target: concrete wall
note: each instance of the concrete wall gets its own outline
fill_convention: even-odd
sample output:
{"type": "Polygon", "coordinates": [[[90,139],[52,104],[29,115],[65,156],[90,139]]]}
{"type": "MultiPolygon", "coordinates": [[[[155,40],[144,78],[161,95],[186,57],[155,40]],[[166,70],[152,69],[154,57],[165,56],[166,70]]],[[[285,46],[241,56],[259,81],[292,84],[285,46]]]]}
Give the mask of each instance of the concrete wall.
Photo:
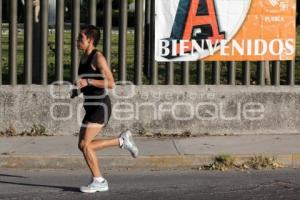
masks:
{"type": "MultiPolygon", "coordinates": [[[[116,135],[122,130],[129,128],[136,134],[177,134],[190,133],[194,135],[209,134],[213,135],[236,134],[280,134],[300,133],[300,87],[281,87],[237,86],[233,87],[227,86],[118,86],[115,90],[109,91],[113,104],[113,113],[109,123],[105,130],[104,135],[116,135]]],[[[0,132],[11,126],[19,132],[29,130],[34,125],[44,125],[48,132],[57,135],[71,135],[78,132],[84,112],[82,108],[82,97],[70,100],[68,96],[69,86],[39,86],[33,85],[31,86],[0,86],[0,132]]]]}

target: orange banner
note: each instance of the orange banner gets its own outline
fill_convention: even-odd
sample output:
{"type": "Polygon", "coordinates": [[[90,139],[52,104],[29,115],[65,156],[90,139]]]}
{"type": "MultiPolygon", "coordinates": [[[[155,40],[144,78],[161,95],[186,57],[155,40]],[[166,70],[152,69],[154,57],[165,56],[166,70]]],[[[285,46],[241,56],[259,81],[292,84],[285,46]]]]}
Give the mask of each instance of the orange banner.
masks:
{"type": "MultiPolygon", "coordinates": [[[[296,35],[296,5],[295,0],[288,0],[279,2],[278,4],[272,5],[269,0],[258,1],[253,1],[249,12],[242,27],[233,39],[240,43],[244,40],[251,40],[251,46],[244,44],[247,46],[247,50],[251,49],[249,55],[241,55],[236,52],[232,52],[230,56],[221,55],[220,51],[216,54],[205,59],[208,60],[253,60],[251,61],[260,60],[293,60],[295,57],[296,35]],[[257,53],[263,55],[255,55],[255,46],[252,41],[256,41],[259,45],[257,53]],[[263,45],[268,46],[263,49],[263,45]],[[266,49],[266,53],[265,54],[263,50],[266,49]]],[[[233,45],[231,41],[228,46],[231,50],[233,45]]]]}
{"type": "Polygon", "coordinates": [[[202,59],[209,61],[249,61],[272,60],[292,60],[295,58],[296,36],[296,0],[290,0],[210,0],[156,0],[156,56],[156,61],[189,61],[202,59]]]}

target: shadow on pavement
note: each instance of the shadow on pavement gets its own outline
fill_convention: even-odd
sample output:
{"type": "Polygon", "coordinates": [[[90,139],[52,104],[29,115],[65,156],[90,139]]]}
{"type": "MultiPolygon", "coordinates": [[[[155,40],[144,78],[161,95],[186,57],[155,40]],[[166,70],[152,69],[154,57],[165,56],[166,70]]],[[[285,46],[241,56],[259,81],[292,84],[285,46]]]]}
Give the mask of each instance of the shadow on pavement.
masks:
{"type": "Polygon", "coordinates": [[[34,184],[24,183],[14,182],[4,181],[0,181],[0,183],[6,184],[10,184],[19,185],[25,186],[40,187],[51,188],[60,189],[67,192],[80,192],[79,189],[80,188],[74,187],[58,186],[50,185],[46,185],[34,184]]]}
{"type": "Polygon", "coordinates": [[[13,175],[5,174],[0,174],[0,178],[1,176],[4,177],[8,177],[21,178],[26,178],[28,177],[20,176],[13,175]]]}

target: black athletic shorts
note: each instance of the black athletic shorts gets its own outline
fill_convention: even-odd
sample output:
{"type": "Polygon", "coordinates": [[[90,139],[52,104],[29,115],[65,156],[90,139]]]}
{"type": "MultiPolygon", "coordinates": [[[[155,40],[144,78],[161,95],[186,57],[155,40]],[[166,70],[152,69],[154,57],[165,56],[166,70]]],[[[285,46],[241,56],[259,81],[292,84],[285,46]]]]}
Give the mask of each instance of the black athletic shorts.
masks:
{"type": "Polygon", "coordinates": [[[109,96],[105,96],[104,98],[95,100],[85,100],[84,105],[85,106],[83,106],[86,112],[86,113],[82,121],[83,124],[94,123],[102,124],[105,125],[108,123],[111,113],[112,108],[111,107],[111,102],[109,96]]]}

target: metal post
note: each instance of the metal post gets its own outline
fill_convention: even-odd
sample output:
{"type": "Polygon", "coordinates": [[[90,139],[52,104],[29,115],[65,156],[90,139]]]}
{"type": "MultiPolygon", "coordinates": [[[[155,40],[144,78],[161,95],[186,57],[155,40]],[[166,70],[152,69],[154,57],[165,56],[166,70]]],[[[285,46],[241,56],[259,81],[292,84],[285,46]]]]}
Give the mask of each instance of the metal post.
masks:
{"type": "Polygon", "coordinates": [[[183,74],[182,79],[182,84],[185,85],[189,85],[189,71],[190,63],[188,62],[183,62],[182,65],[182,72],[183,70],[182,76],[183,74]]]}
{"type": "Polygon", "coordinates": [[[272,84],[276,86],[279,86],[280,84],[280,61],[276,61],[272,63],[272,84]]]}
{"type": "Polygon", "coordinates": [[[150,0],[146,0],[146,6],[145,4],[146,9],[145,16],[145,36],[144,55],[144,67],[148,73],[149,70],[150,72],[150,82],[152,85],[156,85],[158,81],[158,72],[157,65],[154,60],[154,39],[155,35],[154,31],[155,27],[154,21],[155,19],[155,11],[153,6],[155,6],[155,2],[150,0]]]}
{"type": "Polygon", "coordinates": [[[264,62],[261,62],[261,61],[257,63],[257,84],[263,86],[265,86],[265,71],[264,62]]]}
{"type": "Polygon", "coordinates": [[[111,39],[112,21],[112,0],[105,0],[104,3],[105,7],[104,12],[104,29],[103,46],[103,51],[104,55],[106,58],[108,64],[110,67],[111,61],[111,39]]]}
{"type": "Polygon", "coordinates": [[[25,3],[25,20],[24,39],[24,55],[25,75],[25,84],[32,84],[32,53],[33,47],[32,49],[33,37],[33,7],[32,0],[26,0],[25,3]]]}
{"type": "Polygon", "coordinates": [[[243,76],[242,81],[243,85],[249,86],[251,84],[250,81],[250,75],[251,63],[249,61],[245,61],[244,63],[243,61],[242,70],[242,75],[243,73],[242,78],[243,76]]]}
{"type": "Polygon", "coordinates": [[[153,69],[151,69],[150,65],[151,51],[150,53],[151,47],[151,24],[150,26],[151,20],[151,0],[145,0],[145,20],[144,35],[145,39],[144,40],[144,70],[147,77],[150,78],[150,82],[152,85],[153,77],[153,69]]]}
{"type": "Polygon", "coordinates": [[[155,60],[155,1],[152,0],[151,2],[150,9],[150,50],[148,48],[148,51],[150,51],[150,58],[149,57],[150,63],[150,67],[152,70],[152,76],[151,83],[153,84],[157,84],[158,80],[158,64],[155,60]]]}
{"type": "Polygon", "coordinates": [[[288,83],[290,86],[294,86],[295,84],[295,62],[294,60],[292,61],[288,61],[287,66],[287,75],[288,83]]]}
{"type": "Polygon", "coordinates": [[[142,83],[142,54],[143,30],[143,10],[144,0],[136,0],[135,3],[135,22],[136,20],[135,29],[135,53],[134,58],[135,78],[135,84],[137,85],[141,85],[142,83]]]}
{"type": "Polygon", "coordinates": [[[72,82],[74,82],[77,78],[77,70],[79,62],[79,57],[76,43],[77,37],[79,33],[80,25],[80,0],[73,0],[72,3],[72,24],[71,43],[71,56],[72,78],[72,82]]]}
{"type": "Polygon", "coordinates": [[[41,61],[41,52],[40,48],[41,40],[41,17],[38,17],[39,21],[34,20],[33,25],[33,48],[32,63],[33,61],[32,68],[32,83],[36,84],[40,84],[41,82],[41,65],[40,67],[41,61]]]}
{"type": "Polygon", "coordinates": [[[236,83],[236,63],[234,62],[229,62],[228,65],[228,84],[231,85],[235,85],[236,83]]]}
{"type": "Polygon", "coordinates": [[[127,29],[128,19],[127,21],[128,13],[127,15],[128,10],[127,5],[128,7],[128,0],[123,0],[120,2],[119,21],[120,19],[119,32],[119,80],[122,82],[126,81],[126,74],[127,76],[126,69],[126,55],[127,37],[127,29]]]}
{"type": "MultiPolygon", "coordinates": [[[[0,0],[0,58],[2,58],[2,14],[3,16],[2,11],[2,0],[0,0]]],[[[0,59],[0,85],[2,85],[2,59],[0,59]]]]}
{"type": "Polygon", "coordinates": [[[212,64],[212,80],[214,85],[220,85],[220,62],[215,62],[215,60],[212,64]]]}
{"type": "Polygon", "coordinates": [[[10,3],[10,13],[9,34],[9,62],[10,80],[10,84],[12,85],[16,85],[17,83],[17,0],[11,0],[10,3]]]}
{"type": "Polygon", "coordinates": [[[167,70],[166,77],[166,84],[170,85],[174,85],[174,63],[172,62],[167,62],[166,65],[167,70]]]}
{"type": "Polygon", "coordinates": [[[270,62],[268,61],[264,61],[264,69],[265,75],[264,73],[265,77],[265,85],[270,85],[272,84],[271,77],[270,62]]]}
{"type": "Polygon", "coordinates": [[[157,85],[158,79],[158,74],[157,63],[155,62],[156,63],[152,63],[154,64],[150,66],[151,70],[151,79],[150,81],[151,85],[157,85]]]}
{"type": "Polygon", "coordinates": [[[55,50],[56,48],[55,55],[55,67],[56,81],[63,81],[63,56],[64,34],[64,0],[56,0],[56,32],[55,43],[56,41],[55,50]]]}
{"type": "Polygon", "coordinates": [[[149,66],[151,66],[151,79],[150,81],[152,85],[157,85],[158,83],[158,66],[156,62],[153,62],[153,64],[149,66]]]}
{"type": "Polygon", "coordinates": [[[200,85],[205,85],[205,61],[201,61],[203,60],[197,62],[197,84],[200,85]]]}
{"type": "Polygon", "coordinates": [[[48,9],[49,3],[48,5],[48,0],[42,0],[41,2],[40,0],[41,6],[41,10],[40,14],[41,18],[41,44],[40,48],[41,52],[41,84],[46,85],[47,83],[47,77],[48,69],[47,71],[48,63],[48,9]]]}
{"type": "Polygon", "coordinates": [[[97,7],[96,2],[96,0],[89,0],[88,3],[89,4],[88,7],[89,8],[88,11],[89,9],[88,14],[88,20],[89,24],[97,26],[96,25],[96,5],[97,7]]]}
{"type": "Polygon", "coordinates": [[[159,63],[155,62],[151,65],[151,72],[152,76],[151,74],[151,79],[150,81],[151,85],[157,85],[158,83],[158,64],[159,63]]]}

